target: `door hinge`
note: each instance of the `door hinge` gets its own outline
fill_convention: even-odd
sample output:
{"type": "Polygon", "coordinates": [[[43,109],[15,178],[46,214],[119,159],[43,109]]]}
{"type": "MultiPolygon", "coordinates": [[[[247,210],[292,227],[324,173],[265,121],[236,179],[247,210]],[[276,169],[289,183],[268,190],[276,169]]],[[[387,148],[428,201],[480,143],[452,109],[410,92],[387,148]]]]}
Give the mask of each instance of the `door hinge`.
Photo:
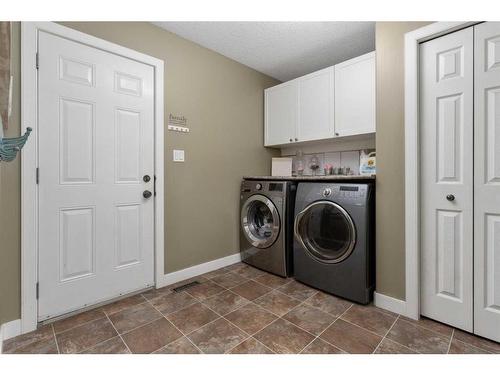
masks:
{"type": "Polygon", "coordinates": [[[37,282],[36,285],[36,298],[38,301],[39,297],[39,282],[37,282]]]}
{"type": "Polygon", "coordinates": [[[35,59],[36,70],[37,69],[38,71],[39,67],[39,54],[37,51],[35,59]]]}
{"type": "Polygon", "coordinates": [[[37,166],[36,171],[36,183],[38,186],[39,182],[39,169],[37,166]]]}
{"type": "Polygon", "coordinates": [[[154,196],[156,196],[156,184],[157,178],[155,174],[154,176],[154,184],[153,188],[154,196]]]}

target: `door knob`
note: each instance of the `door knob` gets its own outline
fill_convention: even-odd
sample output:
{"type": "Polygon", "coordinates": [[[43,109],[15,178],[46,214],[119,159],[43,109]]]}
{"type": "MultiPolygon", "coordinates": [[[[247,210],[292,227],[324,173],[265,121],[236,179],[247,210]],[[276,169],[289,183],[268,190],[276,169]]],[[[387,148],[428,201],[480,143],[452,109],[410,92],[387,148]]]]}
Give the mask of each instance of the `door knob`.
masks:
{"type": "Polygon", "coordinates": [[[151,197],[152,195],[151,191],[147,190],[146,189],[143,193],[143,197],[147,199],[151,197]]]}
{"type": "Polygon", "coordinates": [[[455,196],[452,194],[448,194],[446,197],[447,200],[449,201],[453,201],[455,200],[455,196]]]}

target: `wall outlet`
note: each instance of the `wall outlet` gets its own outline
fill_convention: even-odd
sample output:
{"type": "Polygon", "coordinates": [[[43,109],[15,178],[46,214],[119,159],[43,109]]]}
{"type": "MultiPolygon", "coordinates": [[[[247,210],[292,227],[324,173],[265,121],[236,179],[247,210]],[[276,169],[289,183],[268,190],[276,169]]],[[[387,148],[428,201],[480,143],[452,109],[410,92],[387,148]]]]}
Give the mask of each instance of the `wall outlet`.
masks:
{"type": "Polygon", "coordinates": [[[173,161],[176,162],[184,162],[185,160],[185,154],[184,150],[173,150],[173,161]]]}

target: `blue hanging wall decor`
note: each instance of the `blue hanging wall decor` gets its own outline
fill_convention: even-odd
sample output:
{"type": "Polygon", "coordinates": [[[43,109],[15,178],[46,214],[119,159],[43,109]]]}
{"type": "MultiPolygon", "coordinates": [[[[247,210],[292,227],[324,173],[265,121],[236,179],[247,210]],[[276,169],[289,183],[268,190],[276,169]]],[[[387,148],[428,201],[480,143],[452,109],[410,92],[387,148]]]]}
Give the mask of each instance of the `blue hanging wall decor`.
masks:
{"type": "Polygon", "coordinates": [[[7,138],[0,136],[0,161],[10,161],[14,160],[17,154],[22,148],[25,144],[33,128],[27,127],[25,134],[19,137],[7,138]]]}

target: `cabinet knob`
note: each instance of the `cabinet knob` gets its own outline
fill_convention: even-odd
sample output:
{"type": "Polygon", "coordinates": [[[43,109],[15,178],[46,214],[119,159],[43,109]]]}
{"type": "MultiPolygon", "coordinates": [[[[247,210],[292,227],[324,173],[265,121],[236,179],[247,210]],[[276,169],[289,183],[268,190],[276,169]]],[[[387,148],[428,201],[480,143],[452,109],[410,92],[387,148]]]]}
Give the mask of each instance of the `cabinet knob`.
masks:
{"type": "Polygon", "coordinates": [[[288,140],[291,142],[293,142],[293,139],[291,138],[288,140]]]}
{"type": "Polygon", "coordinates": [[[295,138],[295,141],[298,141],[298,138],[295,138]]]}
{"type": "Polygon", "coordinates": [[[453,201],[455,200],[455,196],[452,194],[448,194],[446,197],[447,200],[449,201],[453,201]]]}
{"type": "Polygon", "coordinates": [[[335,132],[335,136],[339,136],[339,133],[337,132],[335,132]]]}

